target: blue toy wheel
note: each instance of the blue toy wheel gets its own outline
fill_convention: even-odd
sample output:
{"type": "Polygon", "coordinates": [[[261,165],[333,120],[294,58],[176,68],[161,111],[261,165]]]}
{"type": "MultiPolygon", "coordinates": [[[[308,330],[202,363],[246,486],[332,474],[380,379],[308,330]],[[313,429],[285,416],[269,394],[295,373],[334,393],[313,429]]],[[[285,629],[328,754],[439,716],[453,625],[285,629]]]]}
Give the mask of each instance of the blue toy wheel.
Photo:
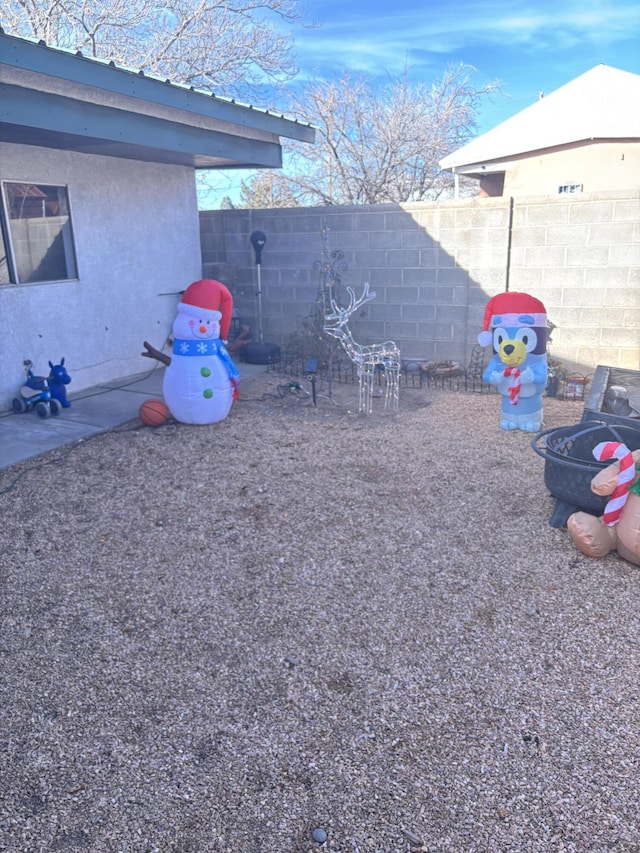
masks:
{"type": "Polygon", "coordinates": [[[12,401],[12,407],[15,412],[22,413],[27,410],[27,404],[23,399],[19,398],[14,398],[12,401]]]}
{"type": "Polygon", "coordinates": [[[40,400],[35,406],[35,410],[38,416],[42,418],[49,418],[51,415],[51,411],[48,404],[40,400]]]}
{"type": "Polygon", "coordinates": [[[62,407],[60,402],[57,399],[53,398],[49,402],[51,415],[56,416],[60,414],[62,407]]]}

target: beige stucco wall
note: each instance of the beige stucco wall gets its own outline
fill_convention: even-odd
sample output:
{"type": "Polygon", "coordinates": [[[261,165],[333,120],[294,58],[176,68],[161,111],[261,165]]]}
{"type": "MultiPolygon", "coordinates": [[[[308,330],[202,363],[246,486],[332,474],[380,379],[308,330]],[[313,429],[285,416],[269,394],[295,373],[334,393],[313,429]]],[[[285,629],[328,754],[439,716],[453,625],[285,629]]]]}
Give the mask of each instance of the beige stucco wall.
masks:
{"type": "Polygon", "coordinates": [[[636,189],[640,187],[640,142],[612,142],[586,145],[529,156],[510,164],[505,170],[503,195],[518,197],[529,195],[556,195],[559,187],[572,184],[582,185],[584,193],[636,189]]]}
{"type": "Polygon", "coordinates": [[[526,291],[542,300],[555,327],[548,354],[565,362],[568,368],[591,374],[598,363],[640,370],[640,190],[561,196],[529,196],[513,201],[503,198],[463,200],[423,204],[240,211],[201,212],[201,234],[205,275],[217,276],[223,263],[242,318],[256,327],[256,266],[249,237],[253,230],[262,230],[267,236],[262,265],[264,339],[285,345],[315,305],[319,281],[318,261],[322,261],[322,230],[327,229],[329,249],[342,251],[347,265],[342,281],[359,292],[366,281],[377,296],[358,320],[358,334],[364,343],[394,339],[407,359],[451,359],[467,364],[481,327],[484,307],[491,296],[506,289],[526,291]]]}
{"type": "Polygon", "coordinates": [[[23,361],[30,358],[37,373],[45,372],[50,359],[56,362],[63,356],[72,378],[71,392],[150,369],[154,363],[140,356],[144,338],[161,347],[170,331],[177,298],[158,295],[183,289],[200,275],[201,267],[195,182],[192,169],[0,143],[0,179],[68,186],[78,266],[78,280],[55,283],[0,286],[0,334],[3,369],[0,373],[0,407],[8,406],[24,377],[23,361]]]}

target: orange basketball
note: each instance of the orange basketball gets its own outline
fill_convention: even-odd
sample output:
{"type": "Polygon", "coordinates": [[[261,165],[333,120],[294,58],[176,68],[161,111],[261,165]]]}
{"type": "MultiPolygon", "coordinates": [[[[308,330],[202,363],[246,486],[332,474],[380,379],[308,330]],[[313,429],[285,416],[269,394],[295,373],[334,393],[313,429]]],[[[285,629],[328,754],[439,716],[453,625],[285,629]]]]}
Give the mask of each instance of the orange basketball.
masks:
{"type": "Polygon", "coordinates": [[[143,402],[139,410],[139,415],[141,422],[147,426],[159,426],[166,423],[170,416],[170,412],[164,401],[157,399],[150,399],[143,402]]]}

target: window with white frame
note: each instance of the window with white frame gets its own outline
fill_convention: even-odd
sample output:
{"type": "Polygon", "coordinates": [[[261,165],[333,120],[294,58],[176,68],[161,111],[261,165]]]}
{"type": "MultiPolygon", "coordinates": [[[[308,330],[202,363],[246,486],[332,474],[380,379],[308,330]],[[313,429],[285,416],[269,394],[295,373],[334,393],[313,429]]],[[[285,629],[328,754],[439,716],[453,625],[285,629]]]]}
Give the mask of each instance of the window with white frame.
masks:
{"type": "Polygon", "coordinates": [[[3,182],[2,189],[5,261],[0,260],[0,283],[11,283],[19,284],[70,280],[77,278],[77,270],[68,194],[66,186],[12,182],[3,182]]]}
{"type": "Polygon", "coordinates": [[[581,193],[583,190],[583,184],[567,184],[558,186],[558,194],[566,194],[581,193]]]}

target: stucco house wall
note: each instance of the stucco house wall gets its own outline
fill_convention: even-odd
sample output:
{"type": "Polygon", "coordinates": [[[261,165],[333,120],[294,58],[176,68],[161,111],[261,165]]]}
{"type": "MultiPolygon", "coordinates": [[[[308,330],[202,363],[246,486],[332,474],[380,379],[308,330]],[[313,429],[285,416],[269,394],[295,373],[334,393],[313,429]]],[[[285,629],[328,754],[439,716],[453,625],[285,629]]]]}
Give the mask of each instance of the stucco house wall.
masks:
{"type": "Polygon", "coordinates": [[[0,179],[67,186],[69,196],[78,270],[78,280],[59,282],[0,286],[0,337],[3,355],[0,376],[0,406],[7,408],[24,378],[23,360],[31,360],[37,373],[47,372],[49,359],[57,363],[62,356],[72,378],[70,392],[153,368],[154,362],[140,356],[143,339],[161,346],[169,335],[178,297],[158,295],[179,291],[201,275],[196,189],[193,168],[0,143],[0,179]]]}
{"type": "Polygon", "coordinates": [[[600,142],[540,153],[536,152],[518,158],[504,174],[504,185],[502,194],[506,196],[545,195],[557,194],[560,188],[570,185],[579,185],[585,193],[633,189],[640,186],[640,142],[600,142]]]}
{"type": "Polygon", "coordinates": [[[640,184],[640,115],[634,107],[640,97],[640,75],[600,64],[529,106],[440,160],[440,167],[457,175],[478,180],[480,196],[509,197],[558,194],[560,188],[571,184],[581,186],[586,193],[637,189],[640,184]]]}
{"type": "Polygon", "coordinates": [[[153,78],[109,62],[7,34],[0,27],[0,181],[5,181],[1,217],[6,253],[0,252],[0,330],[4,368],[0,376],[0,407],[9,407],[24,379],[24,360],[32,361],[36,374],[47,373],[48,363],[64,357],[74,391],[155,368],[155,363],[140,356],[144,339],[161,349],[169,335],[180,293],[201,275],[195,174],[201,169],[242,168],[278,168],[282,162],[281,137],[312,143],[316,132],[310,125],[167,80],[153,78]],[[73,229],[76,264],[68,257],[68,215],[73,229]]]}

